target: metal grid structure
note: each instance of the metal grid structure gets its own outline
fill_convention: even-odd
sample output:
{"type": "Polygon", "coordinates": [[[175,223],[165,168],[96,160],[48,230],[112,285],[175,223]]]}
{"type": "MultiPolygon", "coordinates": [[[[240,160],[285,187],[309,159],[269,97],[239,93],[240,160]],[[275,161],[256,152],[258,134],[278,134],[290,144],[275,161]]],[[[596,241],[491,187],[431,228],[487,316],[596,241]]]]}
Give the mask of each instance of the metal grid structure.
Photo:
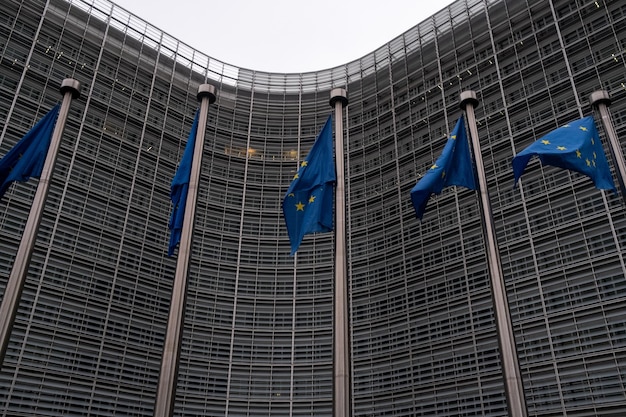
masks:
{"type": "MultiPolygon", "coordinates": [[[[626,213],[620,197],[594,189],[586,177],[533,163],[517,189],[512,187],[511,157],[538,137],[567,122],[592,112],[587,99],[592,90],[607,89],[614,101],[610,108],[619,138],[626,133],[626,5],[618,1],[548,0],[459,0],[363,58],[335,68],[300,74],[279,74],[236,68],[197,51],[105,0],[5,0],[0,12],[0,154],[4,154],[59,98],[60,80],[70,76],[83,84],[83,95],[72,106],[33,258],[5,362],[0,370],[0,416],[150,416],[153,408],[176,259],[167,257],[169,184],[181,156],[197,104],[197,86],[207,82],[216,85],[219,98],[209,111],[174,414],[178,416],[330,416],[332,408],[333,235],[306,236],[296,258],[292,258],[279,204],[297,168],[329,113],[329,90],[345,86],[351,101],[345,112],[352,385],[353,416],[507,416],[477,195],[454,187],[431,200],[423,222],[415,220],[409,190],[439,154],[458,115],[459,92],[474,89],[480,101],[476,116],[530,416],[613,416],[626,409],[626,279],[625,275],[626,213]]],[[[0,203],[0,295],[4,290],[37,181],[13,186],[0,203]]]]}

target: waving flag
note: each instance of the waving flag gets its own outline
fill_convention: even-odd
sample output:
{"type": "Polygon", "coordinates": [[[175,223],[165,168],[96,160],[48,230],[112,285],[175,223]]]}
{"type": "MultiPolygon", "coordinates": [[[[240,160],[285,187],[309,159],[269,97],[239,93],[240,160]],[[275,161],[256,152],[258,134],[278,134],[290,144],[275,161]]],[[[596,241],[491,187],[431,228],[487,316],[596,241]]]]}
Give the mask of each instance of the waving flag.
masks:
{"type": "Polygon", "coordinates": [[[40,177],[51,141],[53,131],[59,113],[60,105],[56,105],[0,160],[0,199],[13,181],[26,181],[31,177],[40,177]]]}
{"type": "Polygon", "coordinates": [[[333,231],[333,202],[334,186],[336,179],[333,152],[333,143],[331,121],[331,117],[329,116],[307,157],[302,163],[284,197],[282,207],[285,220],[291,244],[291,255],[295,254],[305,234],[333,231]]]}
{"type": "Polygon", "coordinates": [[[170,196],[173,206],[169,222],[170,236],[168,251],[168,256],[172,256],[176,247],[180,242],[183,223],[184,221],[185,209],[190,179],[193,156],[198,125],[198,111],[196,113],[185,149],[177,171],[172,181],[170,196]]]}
{"type": "Polygon", "coordinates": [[[454,185],[461,186],[474,190],[476,189],[475,176],[471,160],[463,116],[461,116],[458,120],[443,150],[441,155],[437,160],[418,182],[411,191],[411,198],[416,212],[416,216],[421,220],[426,209],[428,201],[432,194],[440,194],[443,188],[454,185]]]}
{"type": "Polygon", "coordinates": [[[514,175],[516,184],[523,173],[530,159],[534,156],[538,156],[542,164],[549,165],[577,172],[590,177],[597,188],[616,191],[608,164],[593,118],[589,116],[565,125],[552,131],[517,154],[512,161],[514,175]]]}

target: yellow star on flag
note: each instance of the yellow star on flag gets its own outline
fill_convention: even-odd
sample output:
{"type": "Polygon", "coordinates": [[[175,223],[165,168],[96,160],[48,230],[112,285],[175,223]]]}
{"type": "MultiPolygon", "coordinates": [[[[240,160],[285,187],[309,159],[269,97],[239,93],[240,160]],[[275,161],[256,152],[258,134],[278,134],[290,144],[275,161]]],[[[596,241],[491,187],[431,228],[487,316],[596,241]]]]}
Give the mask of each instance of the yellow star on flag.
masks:
{"type": "Polygon", "coordinates": [[[563,151],[567,149],[563,146],[557,146],[557,149],[563,151]]]}
{"type": "Polygon", "coordinates": [[[295,206],[297,211],[304,211],[304,207],[305,207],[303,203],[302,202],[298,202],[295,206]]]}
{"type": "Polygon", "coordinates": [[[545,145],[549,145],[550,143],[549,141],[544,139],[543,141],[542,139],[542,143],[545,145]]]}
{"type": "Polygon", "coordinates": [[[314,202],[316,197],[312,195],[309,197],[309,203],[313,203],[314,202]]]}

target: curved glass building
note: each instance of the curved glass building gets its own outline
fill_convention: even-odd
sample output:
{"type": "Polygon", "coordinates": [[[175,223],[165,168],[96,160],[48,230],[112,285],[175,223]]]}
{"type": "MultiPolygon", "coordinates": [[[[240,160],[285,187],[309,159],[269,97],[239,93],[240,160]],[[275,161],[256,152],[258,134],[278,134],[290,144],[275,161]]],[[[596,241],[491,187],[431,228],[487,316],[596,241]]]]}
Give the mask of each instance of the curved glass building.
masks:
{"type": "MultiPolygon", "coordinates": [[[[60,98],[58,88],[65,77],[82,82],[82,96],[72,104],[26,282],[0,374],[0,416],[153,416],[177,256],[168,257],[169,186],[185,146],[196,109],[198,85],[214,84],[218,99],[209,109],[197,207],[173,416],[332,416],[333,404],[333,308],[335,239],[332,232],[306,236],[296,256],[292,258],[280,203],[299,165],[331,111],[330,90],[345,87],[350,101],[344,111],[347,268],[350,334],[350,407],[352,416],[508,416],[478,193],[453,186],[430,200],[423,222],[416,220],[409,191],[438,156],[459,115],[459,93],[474,89],[479,99],[476,116],[528,416],[622,416],[626,406],[626,209],[621,195],[597,190],[586,176],[532,162],[517,188],[513,188],[511,157],[539,137],[572,120],[594,114],[587,98],[594,90],[607,90],[613,101],[609,110],[619,138],[626,136],[626,3],[606,0],[459,0],[361,59],[335,68],[299,74],[266,73],[231,66],[192,48],[106,0],[3,0],[0,15],[0,155],[4,155],[60,98]]],[[[0,201],[0,295],[4,293],[38,181],[14,184],[0,201]]],[[[594,115],[608,155],[608,139],[599,114],[594,115]]]]}

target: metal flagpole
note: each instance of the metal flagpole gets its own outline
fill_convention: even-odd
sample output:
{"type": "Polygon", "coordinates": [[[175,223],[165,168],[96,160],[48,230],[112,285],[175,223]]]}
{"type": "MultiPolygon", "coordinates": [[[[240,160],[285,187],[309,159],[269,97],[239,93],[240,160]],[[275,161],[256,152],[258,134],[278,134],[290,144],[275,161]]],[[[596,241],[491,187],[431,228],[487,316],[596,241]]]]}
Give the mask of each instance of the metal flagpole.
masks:
{"type": "Polygon", "coordinates": [[[0,365],[3,363],[10,338],[12,328],[27,275],[28,270],[49,187],[50,182],[70,106],[72,99],[77,99],[80,95],[80,82],[74,79],[64,79],[61,84],[60,90],[63,96],[63,100],[51,139],[50,146],[42,170],[30,211],[10,276],[9,276],[0,308],[0,365]]]}
{"type": "Polygon", "coordinates": [[[201,102],[199,115],[197,133],[194,150],[187,198],[182,229],[175,276],[173,284],[172,297],[160,372],[155,404],[154,417],[166,417],[172,414],[174,405],[178,366],[182,334],[189,262],[191,251],[191,243],[193,231],[200,173],[209,105],[216,101],[216,89],[213,85],[203,84],[198,87],[197,99],[201,102]]]}
{"type": "Polygon", "coordinates": [[[600,113],[605,131],[609,139],[610,149],[617,173],[623,198],[626,202],[626,164],[623,153],[608,111],[608,106],[612,103],[608,92],[604,90],[599,90],[594,92],[590,96],[589,101],[592,107],[596,107],[600,113]]]}
{"type": "Polygon", "coordinates": [[[527,412],[522,379],[517,356],[516,347],[508,303],[506,289],[501,266],[501,262],[496,241],[496,236],[483,161],[479,142],[474,109],[478,104],[476,93],[470,90],[462,92],[460,96],[460,107],[466,112],[468,124],[471,134],[472,147],[478,175],[483,223],[488,249],[488,257],[492,296],[495,313],[505,388],[508,403],[509,417],[527,417],[527,412]]]}
{"type": "Polygon", "coordinates": [[[345,175],[344,166],[343,119],[343,109],[348,103],[346,89],[336,88],[330,91],[330,105],[335,109],[335,148],[336,170],[335,217],[335,281],[334,304],[334,376],[334,402],[333,417],[350,417],[350,366],[348,310],[347,273],[346,246],[346,211],[344,179],[345,175]]]}

